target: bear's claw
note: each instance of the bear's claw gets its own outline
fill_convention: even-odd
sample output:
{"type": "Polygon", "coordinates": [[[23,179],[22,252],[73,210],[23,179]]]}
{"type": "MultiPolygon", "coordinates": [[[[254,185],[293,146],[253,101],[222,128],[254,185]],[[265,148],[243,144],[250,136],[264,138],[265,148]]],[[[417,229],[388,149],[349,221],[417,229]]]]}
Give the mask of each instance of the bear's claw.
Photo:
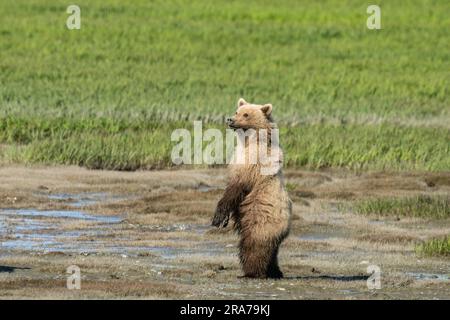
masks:
{"type": "Polygon", "coordinates": [[[212,226],[218,227],[219,228],[223,228],[227,226],[228,224],[229,219],[229,215],[225,213],[217,211],[212,221],[212,226]]]}

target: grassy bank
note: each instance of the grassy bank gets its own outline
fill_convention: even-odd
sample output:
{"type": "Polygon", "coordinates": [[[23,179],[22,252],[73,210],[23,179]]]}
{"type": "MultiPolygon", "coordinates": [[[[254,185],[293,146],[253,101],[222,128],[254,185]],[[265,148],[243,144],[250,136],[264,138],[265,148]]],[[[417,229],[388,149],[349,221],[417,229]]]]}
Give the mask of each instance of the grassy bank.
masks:
{"type": "MultiPolygon", "coordinates": [[[[5,163],[20,163],[71,164],[100,169],[133,170],[143,168],[159,168],[172,166],[171,151],[177,142],[171,142],[172,131],[178,128],[192,129],[192,122],[178,121],[163,123],[152,120],[133,120],[104,118],[74,119],[65,117],[50,119],[35,119],[13,118],[3,119],[0,126],[0,140],[4,143],[0,149],[0,159],[5,163]]],[[[383,169],[443,171],[450,167],[449,146],[447,137],[440,135],[441,129],[404,127],[386,125],[372,126],[354,125],[312,124],[281,128],[280,137],[285,153],[285,164],[289,167],[305,167],[315,169],[327,167],[344,167],[352,169],[383,169]]],[[[224,126],[212,123],[203,128],[224,128],[224,126]]]]}
{"type": "Polygon", "coordinates": [[[428,240],[423,243],[417,245],[416,248],[416,252],[418,255],[437,256],[450,256],[450,237],[443,237],[445,238],[440,238],[428,240]]]}
{"type": "Polygon", "coordinates": [[[450,198],[447,196],[436,196],[420,195],[420,196],[401,198],[379,198],[363,200],[358,201],[353,205],[353,209],[356,213],[366,215],[373,215],[399,217],[414,217],[435,219],[450,218],[450,198]]]}

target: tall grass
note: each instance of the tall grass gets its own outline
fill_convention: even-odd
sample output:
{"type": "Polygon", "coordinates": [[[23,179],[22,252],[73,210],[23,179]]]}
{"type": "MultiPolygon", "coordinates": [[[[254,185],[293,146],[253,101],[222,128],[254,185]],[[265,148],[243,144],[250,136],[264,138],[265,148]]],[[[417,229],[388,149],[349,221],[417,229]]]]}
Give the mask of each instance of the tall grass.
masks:
{"type": "Polygon", "coordinates": [[[365,215],[396,216],[439,219],[450,218],[450,196],[436,196],[420,195],[420,196],[400,198],[381,198],[361,200],[353,204],[353,210],[357,213],[365,215]]]}
{"type": "MultiPolygon", "coordinates": [[[[144,116],[140,119],[87,117],[83,118],[60,117],[52,118],[23,118],[11,117],[0,119],[0,140],[6,147],[0,148],[0,159],[4,162],[75,164],[92,168],[127,170],[168,167],[173,165],[170,158],[172,148],[175,144],[170,141],[172,130],[180,128],[192,129],[192,122],[180,121],[156,121],[150,117],[144,116]],[[21,146],[18,150],[12,146],[21,146]]],[[[446,137],[440,135],[441,129],[400,127],[388,125],[369,126],[357,125],[322,125],[317,124],[289,127],[281,126],[280,139],[285,155],[285,165],[289,167],[305,167],[314,169],[329,167],[344,167],[357,170],[364,169],[422,170],[440,171],[450,168],[449,145],[446,137]]],[[[218,128],[223,130],[225,126],[209,122],[204,128],[218,128]]]]}
{"type": "Polygon", "coordinates": [[[442,238],[438,238],[429,240],[417,245],[416,246],[415,250],[418,255],[433,256],[450,256],[450,236],[449,236],[442,238]]]}

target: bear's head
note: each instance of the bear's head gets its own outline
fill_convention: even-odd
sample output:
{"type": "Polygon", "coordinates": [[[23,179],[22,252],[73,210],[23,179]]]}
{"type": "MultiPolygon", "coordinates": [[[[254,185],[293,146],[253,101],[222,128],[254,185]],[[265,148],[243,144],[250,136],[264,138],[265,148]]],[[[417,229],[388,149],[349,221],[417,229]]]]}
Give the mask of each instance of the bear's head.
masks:
{"type": "Polygon", "coordinates": [[[241,97],[238,102],[238,107],[236,112],[234,116],[227,119],[227,123],[229,127],[235,130],[240,129],[246,130],[249,129],[264,129],[271,128],[273,124],[273,120],[271,115],[272,111],[272,105],[270,104],[261,105],[251,104],[247,102],[241,97]]]}

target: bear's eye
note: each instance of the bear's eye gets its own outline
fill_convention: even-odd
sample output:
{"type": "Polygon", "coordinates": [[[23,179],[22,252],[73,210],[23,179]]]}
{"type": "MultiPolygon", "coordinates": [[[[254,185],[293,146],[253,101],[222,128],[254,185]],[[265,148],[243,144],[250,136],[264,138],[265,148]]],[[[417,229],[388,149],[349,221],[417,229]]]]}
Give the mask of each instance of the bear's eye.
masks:
{"type": "Polygon", "coordinates": [[[249,114],[245,113],[242,115],[246,118],[249,116],[247,115],[249,114]]]}

